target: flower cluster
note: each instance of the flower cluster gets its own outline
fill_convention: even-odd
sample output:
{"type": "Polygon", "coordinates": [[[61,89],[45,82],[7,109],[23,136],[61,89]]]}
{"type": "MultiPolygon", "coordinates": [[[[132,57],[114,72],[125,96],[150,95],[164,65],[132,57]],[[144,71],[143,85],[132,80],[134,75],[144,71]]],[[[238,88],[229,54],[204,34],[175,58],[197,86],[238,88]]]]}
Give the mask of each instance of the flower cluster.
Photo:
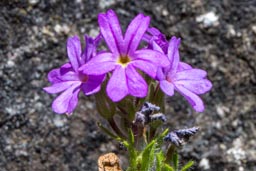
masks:
{"type": "Polygon", "coordinates": [[[79,38],[76,36],[69,38],[67,42],[67,51],[69,62],[56,69],[53,69],[48,75],[48,80],[52,85],[43,89],[49,93],[58,93],[62,92],[54,101],[52,105],[53,110],[57,113],[66,113],[71,114],[77,105],[79,92],[82,91],[85,95],[89,95],[99,92],[101,85],[105,80],[107,83],[106,88],[106,92],[109,98],[114,102],[120,101],[127,96],[142,98],[148,96],[148,83],[144,78],[150,78],[159,84],[162,91],[167,95],[172,96],[175,90],[185,97],[195,110],[199,112],[204,111],[204,106],[202,101],[198,95],[206,92],[210,90],[212,86],[211,82],[206,79],[206,71],[192,68],[190,65],[180,61],[179,50],[180,38],[172,37],[169,43],[166,38],[158,29],[149,27],[150,22],[150,18],[141,14],[137,15],[128,26],[124,35],[123,33],[118,18],[113,10],[109,10],[105,13],[98,14],[98,20],[100,31],[99,35],[95,39],[85,35],[85,42],[86,46],[82,50],[79,38]],[[98,46],[103,40],[108,47],[107,51],[99,51],[98,46]],[[147,43],[145,47],[140,48],[141,42],[147,43]]]}
{"type": "Polygon", "coordinates": [[[153,112],[158,112],[160,109],[161,108],[157,106],[148,102],[145,102],[143,105],[141,110],[137,112],[136,111],[134,122],[133,120],[133,124],[140,124],[144,126],[145,125],[151,122],[161,120],[159,121],[166,122],[166,118],[164,114],[160,113],[155,113],[153,112]]]}

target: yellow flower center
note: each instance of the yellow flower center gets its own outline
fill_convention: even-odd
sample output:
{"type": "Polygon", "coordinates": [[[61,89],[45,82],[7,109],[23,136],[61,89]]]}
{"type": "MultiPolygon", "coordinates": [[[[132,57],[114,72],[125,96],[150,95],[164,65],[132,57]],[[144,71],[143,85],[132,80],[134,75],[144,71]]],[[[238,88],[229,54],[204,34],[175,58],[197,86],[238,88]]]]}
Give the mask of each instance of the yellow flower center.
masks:
{"type": "Polygon", "coordinates": [[[126,67],[131,60],[129,57],[130,56],[125,55],[124,56],[120,56],[117,61],[117,63],[121,65],[122,67],[126,67]]]}

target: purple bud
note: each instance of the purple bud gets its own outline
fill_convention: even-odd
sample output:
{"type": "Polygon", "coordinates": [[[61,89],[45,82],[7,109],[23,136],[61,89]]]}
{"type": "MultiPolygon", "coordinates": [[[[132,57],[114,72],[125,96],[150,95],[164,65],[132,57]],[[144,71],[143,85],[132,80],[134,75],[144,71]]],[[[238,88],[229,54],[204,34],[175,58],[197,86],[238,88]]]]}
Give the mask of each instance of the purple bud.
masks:
{"type": "Polygon", "coordinates": [[[177,130],[171,132],[165,136],[164,140],[167,141],[169,141],[175,145],[178,146],[182,145],[182,144],[184,140],[188,140],[189,138],[190,137],[196,133],[199,129],[198,127],[192,127],[192,128],[177,130]]]}
{"type": "Polygon", "coordinates": [[[165,121],[167,120],[165,115],[161,113],[156,113],[158,114],[154,114],[149,116],[150,120],[150,122],[156,121],[159,120],[163,122],[167,122],[165,121]]]}
{"type": "Polygon", "coordinates": [[[179,146],[182,144],[182,140],[179,138],[175,132],[169,132],[171,133],[167,134],[168,135],[164,137],[165,142],[166,141],[169,141],[174,144],[174,145],[179,146]]]}
{"type": "Polygon", "coordinates": [[[143,113],[139,112],[136,112],[134,122],[133,120],[133,124],[140,125],[144,126],[148,121],[146,120],[148,120],[143,113]]]}
{"type": "Polygon", "coordinates": [[[183,138],[188,138],[196,133],[199,129],[198,127],[193,127],[191,128],[178,130],[174,131],[177,135],[178,137],[183,138]]]}
{"type": "Polygon", "coordinates": [[[146,115],[150,115],[151,114],[155,111],[159,111],[160,109],[161,108],[149,102],[145,102],[143,105],[142,109],[140,111],[146,115]]]}

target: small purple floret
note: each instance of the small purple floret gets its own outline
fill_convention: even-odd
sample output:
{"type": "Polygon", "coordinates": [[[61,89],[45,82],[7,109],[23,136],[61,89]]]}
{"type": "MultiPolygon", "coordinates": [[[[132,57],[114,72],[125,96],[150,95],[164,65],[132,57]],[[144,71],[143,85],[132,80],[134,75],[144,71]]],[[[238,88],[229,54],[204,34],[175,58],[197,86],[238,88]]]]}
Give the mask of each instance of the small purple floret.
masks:
{"type": "Polygon", "coordinates": [[[163,67],[168,66],[169,62],[165,55],[156,50],[148,49],[137,49],[139,45],[144,34],[148,28],[150,20],[150,18],[145,16],[142,14],[137,15],[131,22],[128,27],[126,31],[125,35],[123,35],[118,19],[114,11],[110,10],[105,14],[101,13],[98,17],[98,22],[100,27],[100,31],[110,51],[98,54],[90,61],[81,67],[80,70],[85,74],[99,75],[107,73],[112,72],[111,78],[108,82],[107,86],[106,91],[109,97],[115,102],[122,100],[125,96],[129,95],[142,98],[146,96],[148,89],[146,81],[142,77],[137,70],[138,69],[144,72],[153,78],[157,77],[156,76],[158,66],[163,67]]]}
{"type": "MultiPolygon", "coordinates": [[[[182,94],[194,109],[196,111],[201,113],[204,109],[204,105],[202,99],[197,95],[203,94],[209,91],[212,87],[211,83],[206,77],[207,74],[206,71],[199,69],[194,69],[189,65],[185,63],[180,61],[179,50],[180,39],[175,38],[177,37],[172,37],[169,43],[168,49],[166,54],[169,60],[170,64],[168,67],[159,68],[158,70],[156,79],[160,82],[160,87],[164,93],[170,96],[174,95],[174,90],[175,90],[182,94]]],[[[164,53],[164,51],[155,43],[155,48],[164,53]]]]}
{"type": "Polygon", "coordinates": [[[93,75],[88,75],[83,73],[79,71],[79,67],[84,64],[89,60],[90,60],[94,54],[95,56],[97,43],[99,38],[95,39],[95,40],[85,35],[86,47],[82,53],[80,41],[77,35],[73,37],[68,39],[67,44],[67,51],[69,59],[69,63],[64,64],[60,68],[54,69],[48,73],[48,79],[52,85],[43,89],[50,94],[53,94],[63,92],[53,101],[52,105],[53,111],[60,114],[64,113],[71,114],[77,105],[78,101],[78,93],[82,90],[85,95],[90,95],[95,93],[100,90],[100,85],[104,79],[104,74],[98,75],[97,76],[93,75]]]}

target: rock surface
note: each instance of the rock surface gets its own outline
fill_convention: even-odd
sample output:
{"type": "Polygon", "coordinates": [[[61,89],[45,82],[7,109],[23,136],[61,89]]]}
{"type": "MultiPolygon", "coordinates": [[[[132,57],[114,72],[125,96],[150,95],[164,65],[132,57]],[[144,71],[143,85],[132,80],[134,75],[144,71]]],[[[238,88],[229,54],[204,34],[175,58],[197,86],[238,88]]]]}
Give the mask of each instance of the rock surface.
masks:
{"type": "Polygon", "coordinates": [[[94,109],[93,97],[81,97],[79,106],[71,117],[54,114],[51,110],[51,104],[53,97],[43,92],[42,87],[47,86],[47,72],[67,61],[66,55],[65,44],[67,37],[77,34],[81,36],[86,33],[94,36],[97,31],[97,14],[111,8],[117,12],[122,25],[127,25],[132,18],[139,12],[151,16],[151,25],[157,27],[170,38],[173,34],[182,38],[181,49],[181,59],[197,67],[208,71],[208,77],[213,83],[213,90],[203,97],[206,107],[205,112],[199,114],[194,112],[179,94],[167,99],[168,104],[167,115],[169,122],[166,126],[172,129],[196,126],[201,127],[201,131],[181,151],[182,158],[185,162],[192,157],[196,162],[195,170],[256,170],[256,104],[256,71],[255,30],[256,2],[252,0],[224,0],[206,1],[202,0],[184,1],[176,1],[164,0],[160,1],[84,0],[67,1],[55,0],[1,0],[0,5],[0,128],[0,171],[52,171],[90,171],[97,170],[97,158],[103,153],[113,151],[118,153],[118,145],[97,129],[96,122],[100,120],[94,109]]]}

